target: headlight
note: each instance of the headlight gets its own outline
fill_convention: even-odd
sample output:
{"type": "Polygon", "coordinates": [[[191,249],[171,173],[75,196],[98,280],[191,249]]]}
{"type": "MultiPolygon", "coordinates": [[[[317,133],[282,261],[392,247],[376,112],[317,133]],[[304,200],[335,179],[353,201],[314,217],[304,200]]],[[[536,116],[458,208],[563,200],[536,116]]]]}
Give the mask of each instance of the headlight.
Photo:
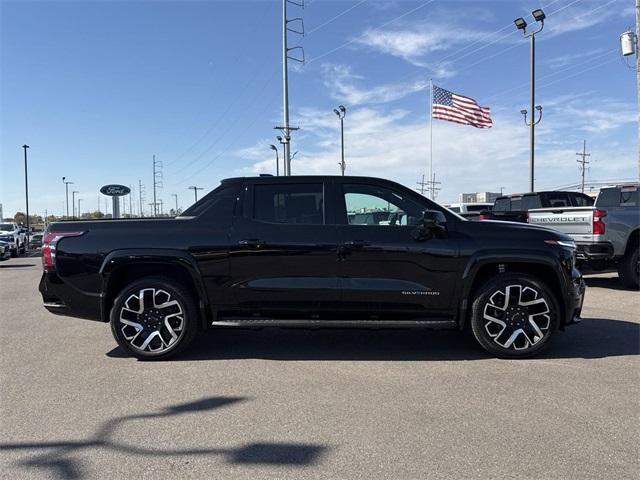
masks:
{"type": "Polygon", "coordinates": [[[556,245],[574,249],[576,249],[576,245],[574,241],[570,240],[545,240],[545,243],[552,245],[556,245]]]}

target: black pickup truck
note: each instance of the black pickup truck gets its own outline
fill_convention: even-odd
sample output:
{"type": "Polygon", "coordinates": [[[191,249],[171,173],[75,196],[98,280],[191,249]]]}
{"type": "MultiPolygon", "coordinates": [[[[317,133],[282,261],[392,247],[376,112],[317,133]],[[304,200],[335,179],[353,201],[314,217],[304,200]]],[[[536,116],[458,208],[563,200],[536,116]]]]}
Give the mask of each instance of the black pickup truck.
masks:
{"type": "Polygon", "coordinates": [[[169,219],[145,219],[59,222],[50,225],[45,235],[42,249],[44,272],[39,286],[46,309],[54,313],[110,323],[114,337],[123,350],[140,359],[164,359],[185,349],[200,329],[216,327],[412,327],[470,329],[482,348],[500,357],[531,357],[546,347],[556,331],[579,320],[585,285],[575,266],[575,245],[569,236],[544,228],[517,223],[468,221],[407,188],[390,181],[366,177],[303,176],[230,178],[178,217],[169,219]]]}

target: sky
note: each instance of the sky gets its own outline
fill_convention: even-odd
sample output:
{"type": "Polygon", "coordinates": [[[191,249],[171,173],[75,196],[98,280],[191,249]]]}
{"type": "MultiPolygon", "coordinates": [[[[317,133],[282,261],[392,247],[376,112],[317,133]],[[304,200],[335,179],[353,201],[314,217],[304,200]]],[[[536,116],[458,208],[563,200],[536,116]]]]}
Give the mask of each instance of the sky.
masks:
{"type": "MultiPolygon", "coordinates": [[[[619,35],[635,23],[634,0],[418,1],[339,1],[307,0],[304,9],[289,3],[289,18],[303,17],[305,37],[289,33],[289,45],[304,47],[305,64],[290,61],[289,86],[291,125],[301,128],[292,137],[292,174],[340,174],[340,123],[332,109],[345,104],[345,154],[348,174],[389,178],[414,188],[428,170],[430,156],[429,83],[473,98],[492,109],[493,129],[479,129],[434,119],[433,128],[433,168],[440,187],[438,202],[456,201],[460,192],[492,191],[517,192],[528,191],[529,132],[519,111],[529,105],[529,44],[511,22],[521,15],[532,25],[531,10],[542,7],[547,15],[544,28],[536,37],[537,103],[543,106],[543,118],[536,131],[536,189],[546,189],[579,183],[580,173],[576,155],[586,139],[590,164],[586,174],[587,181],[627,180],[637,178],[637,105],[633,59],[626,64],[619,51],[619,35]]],[[[71,182],[83,211],[106,207],[98,188],[108,183],[131,185],[136,200],[142,182],[145,205],[152,201],[152,155],[162,164],[162,187],[157,190],[165,211],[177,202],[184,209],[194,201],[192,186],[204,187],[199,196],[216,187],[222,178],[275,172],[275,153],[268,145],[277,144],[275,126],[282,124],[281,37],[282,1],[10,1],[0,0],[0,200],[6,217],[25,209],[23,144],[29,144],[29,200],[31,213],[63,215],[65,202],[64,176],[71,182]]]]}

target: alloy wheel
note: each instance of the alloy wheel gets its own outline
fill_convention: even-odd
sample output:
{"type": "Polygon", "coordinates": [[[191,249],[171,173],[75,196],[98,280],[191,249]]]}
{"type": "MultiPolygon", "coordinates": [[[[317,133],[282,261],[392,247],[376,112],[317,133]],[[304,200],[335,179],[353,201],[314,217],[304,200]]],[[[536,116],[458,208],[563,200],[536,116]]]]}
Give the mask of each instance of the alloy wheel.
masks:
{"type": "Polygon", "coordinates": [[[182,306],[167,290],[152,288],[145,288],[129,296],[121,309],[119,314],[120,330],[124,339],[135,349],[144,352],[161,353],[174,346],[184,333],[184,315],[182,306]]]}
{"type": "Polygon", "coordinates": [[[530,286],[516,285],[509,285],[493,293],[484,307],[483,318],[484,328],[489,337],[502,348],[517,350],[525,350],[539,343],[549,331],[551,323],[551,311],[547,302],[542,294],[530,286]]]}

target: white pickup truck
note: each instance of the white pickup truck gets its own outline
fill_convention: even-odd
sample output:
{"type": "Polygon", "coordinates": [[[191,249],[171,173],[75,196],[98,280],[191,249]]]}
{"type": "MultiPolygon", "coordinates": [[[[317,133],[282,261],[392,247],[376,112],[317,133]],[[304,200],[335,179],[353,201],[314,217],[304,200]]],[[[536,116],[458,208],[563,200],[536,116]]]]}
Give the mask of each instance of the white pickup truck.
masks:
{"type": "Polygon", "coordinates": [[[16,223],[0,223],[0,240],[1,240],[10,244],[11,254],[13,256],[17,256],[21,253],[25,253],[26,249],[26,235],[16,223]]]}
{"type": "Polygon", "coordinates": [[[601,189],[593,207],[570,207],[563,205],[557,205],[547,208],[529,210],[528,222],[535,225],[549,227],[571,236],[576,243],[578,263],[594,270],[617,270],[621,280],[626,286],[636,289],[640,288],[639,238],[640,222],[639,184],[606,187],[601,189]]]}

